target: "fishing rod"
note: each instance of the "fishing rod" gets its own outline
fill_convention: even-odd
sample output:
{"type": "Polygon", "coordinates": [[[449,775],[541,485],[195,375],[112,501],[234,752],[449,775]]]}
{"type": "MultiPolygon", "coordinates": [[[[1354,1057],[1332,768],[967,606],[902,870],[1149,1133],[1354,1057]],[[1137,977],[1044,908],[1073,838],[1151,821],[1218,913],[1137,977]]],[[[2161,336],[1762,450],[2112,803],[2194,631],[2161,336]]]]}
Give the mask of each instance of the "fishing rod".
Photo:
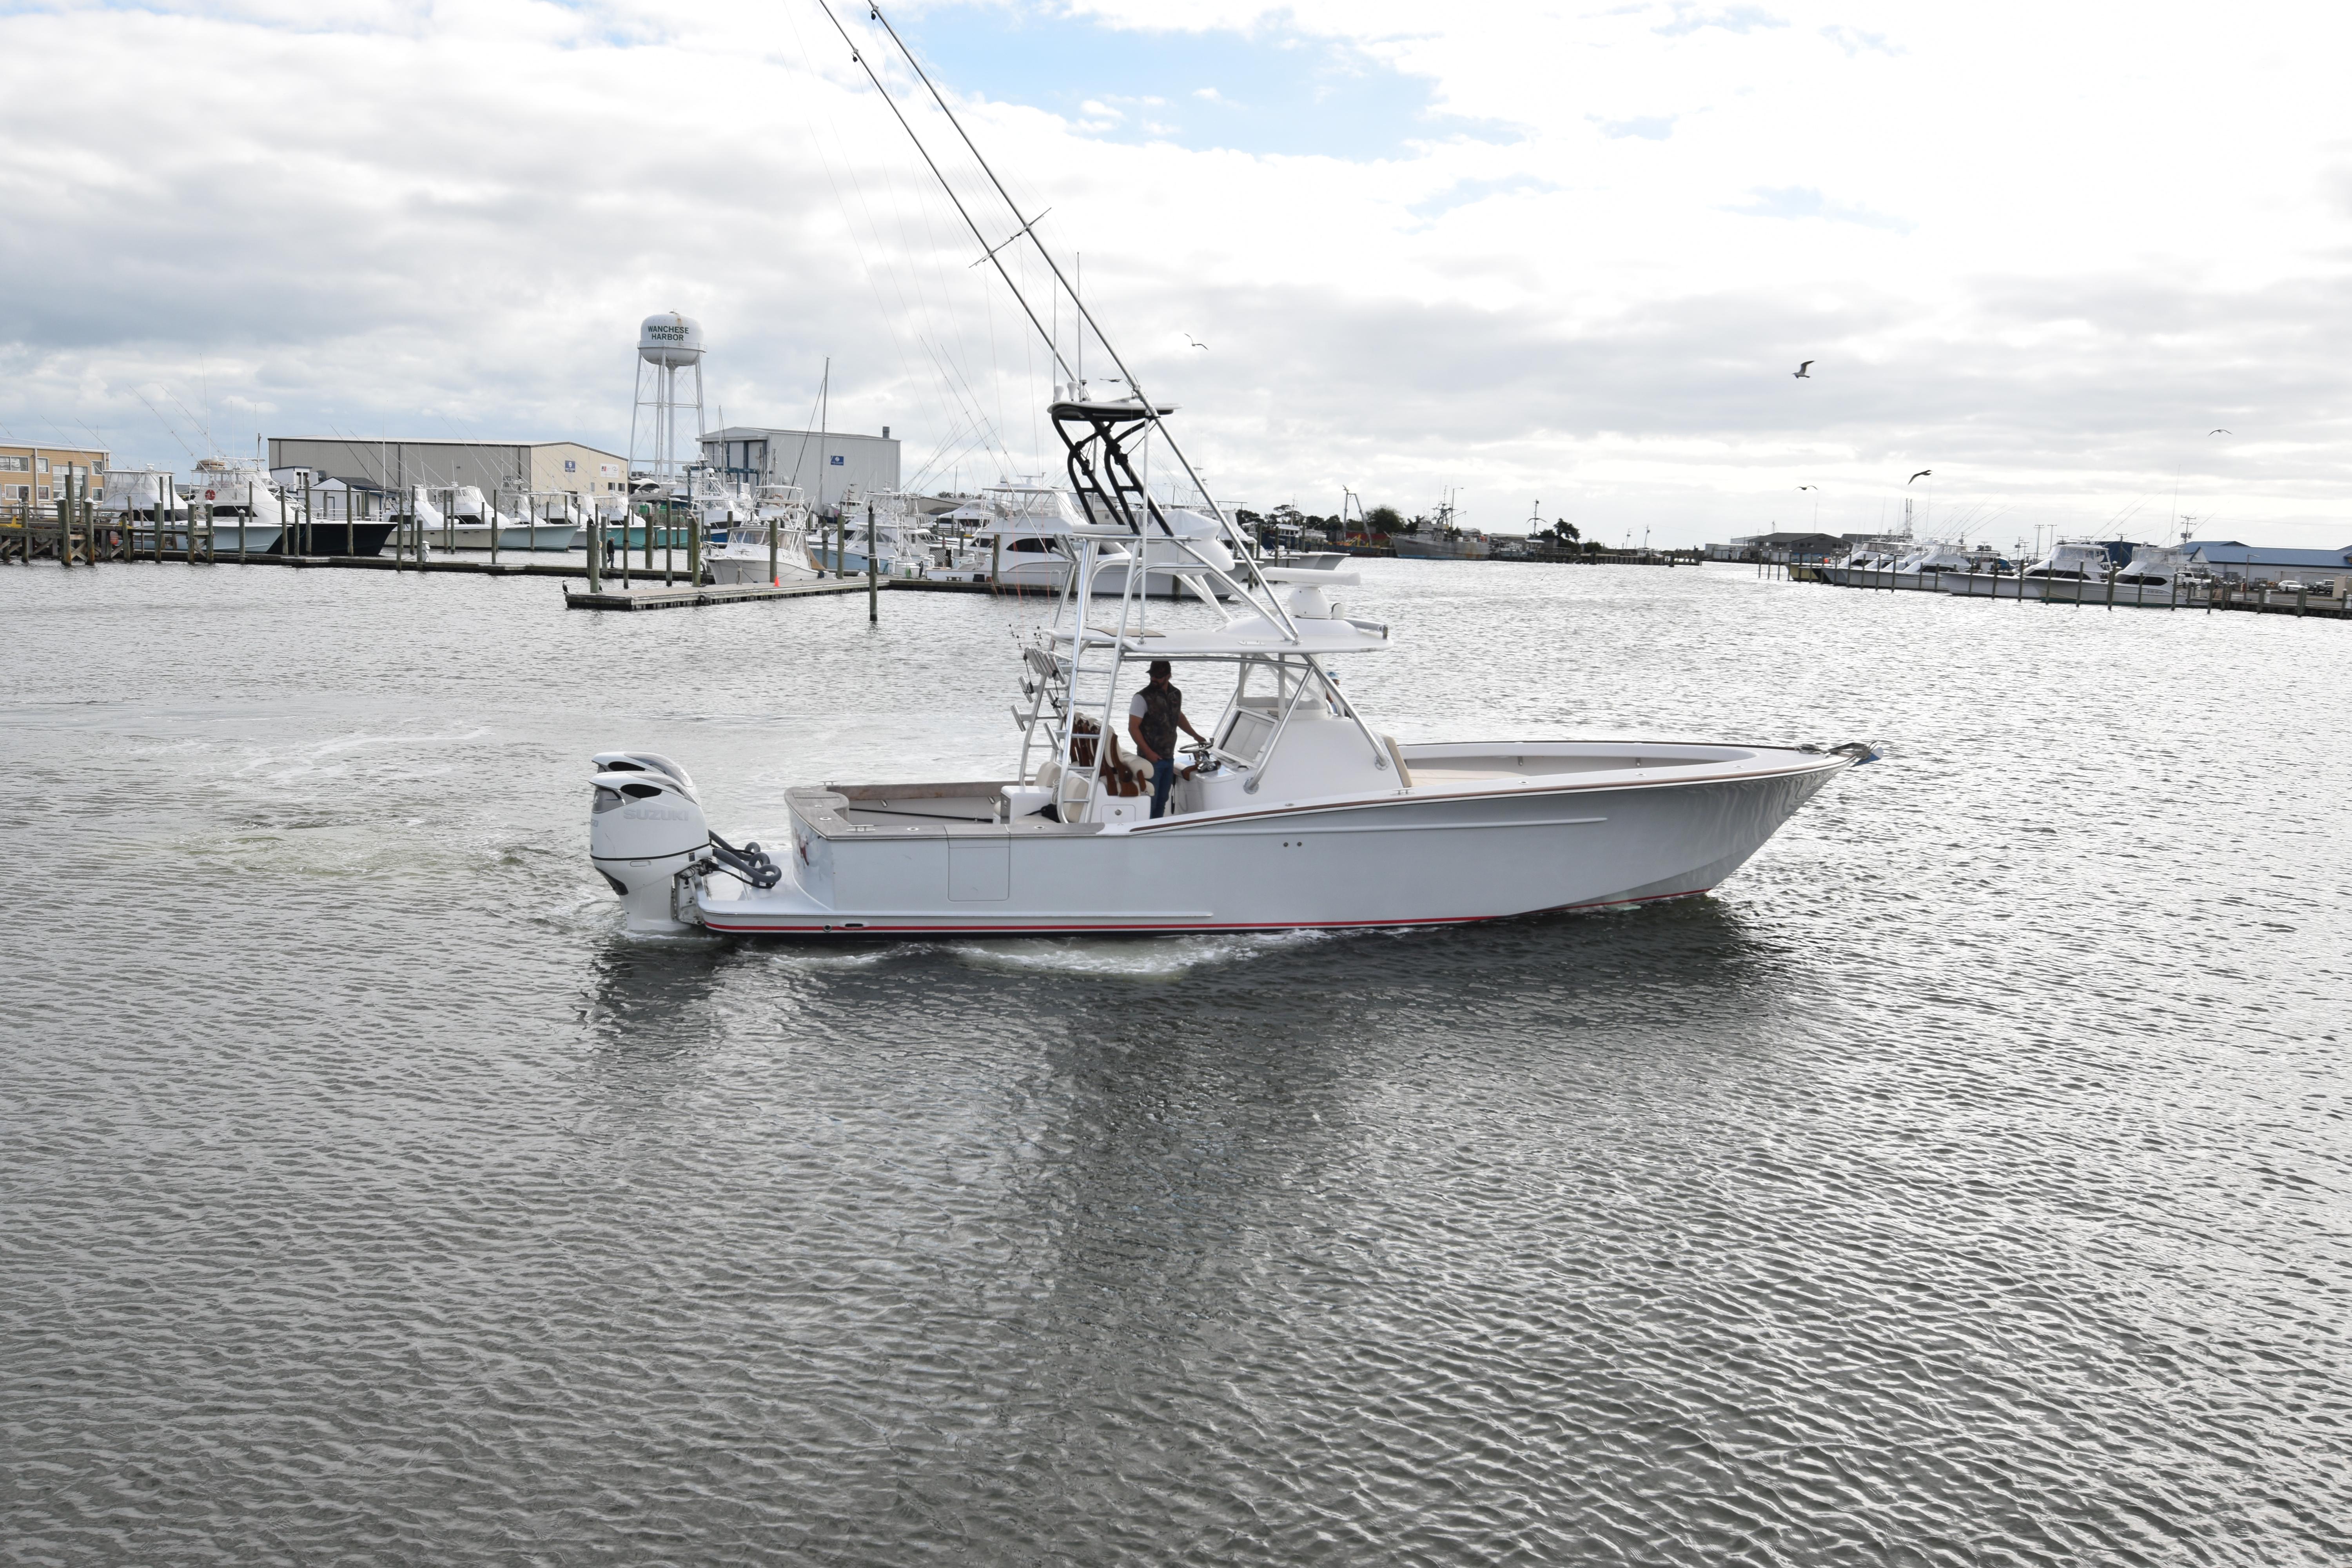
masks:
{"type": "MultiPolygon", "coordinates": [[[[961,197],[898,108],[891,94],[826,0],[817,0],[820,8],[850,48],[853,61],[858,64],[908,135],[984,252],[984,258],[992,264],[1034,328],[1045,340],[1055,363],[1075,381],[1076,375],[1060,352],[1057,343],[1047,334],[1026,300],[1003,266],[997,253],[1003,247],[991,250],[988,241],[961,197]]],[[[877,9],[873,14],[879,19],[877,9]]]]}

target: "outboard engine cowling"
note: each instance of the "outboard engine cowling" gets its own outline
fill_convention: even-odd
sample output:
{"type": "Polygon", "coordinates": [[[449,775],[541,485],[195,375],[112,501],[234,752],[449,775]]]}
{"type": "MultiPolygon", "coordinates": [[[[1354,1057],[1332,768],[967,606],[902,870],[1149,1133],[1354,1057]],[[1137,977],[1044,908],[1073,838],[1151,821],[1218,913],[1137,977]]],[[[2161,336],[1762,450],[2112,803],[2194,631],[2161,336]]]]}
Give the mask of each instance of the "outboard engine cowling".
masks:
{"type": "Polygon", "coordinates": [[[702,809],[683,773],[655,765],[667,761],[646,754],[608,753],[599,757],[591,819],[591,860],[622,899],[632,931],[674,931],[687,929],[674,915],[671,904],[673,878],[688,865],[709,857],[710,836],[702,809]]]}
{"type": "Polygon", "coordinates": [[[597,773],[615,772],[622,773],[644,771],[663,773],[683,787],[688,795],[699,800],[690,778],[681,765],[663,754],[643,752],[609,752],[597,754],[591,760],[597,773]]]}

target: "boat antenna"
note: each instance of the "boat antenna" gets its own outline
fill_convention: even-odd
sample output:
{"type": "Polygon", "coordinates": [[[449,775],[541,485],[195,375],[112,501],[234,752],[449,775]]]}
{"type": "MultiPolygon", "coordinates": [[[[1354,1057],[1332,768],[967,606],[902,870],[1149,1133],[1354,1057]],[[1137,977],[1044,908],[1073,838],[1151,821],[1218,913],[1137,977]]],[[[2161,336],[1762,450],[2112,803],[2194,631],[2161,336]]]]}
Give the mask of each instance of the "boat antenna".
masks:
{"type": "MultiPolygon", "coordinates": [[[[1079,320],[1081,349],[1086,328],[1090,328],[1120,373],[1120,378],[1140,404],[1143,418],[1164,439],[1192,484],[1203,495],[1214,514],[1230,532],[1234,525],[1203,485],[1183,451],[1160,421],[1157,405],[1145,392],[1034,230],[1034,220],[1023,218],[1020,208],[946,101],[943,95],[874,0],[868,0],[869,16],[888,35],[986,176],[1062,289],[1070,292],[1079,320]]],[[[984,251],[989,244],[833,10],[827,0],[818,2],[851,49],[853,57],[872,80],[953,202],[984,251]]],[[[1045,331],[1000,260],[992,258],[1000,275],[1021,302],[1025,315],[1042,337],[1045,331]]],[[[1052,345],[1053,357],[1067,370],[1057,345],[1052,345]]]]}

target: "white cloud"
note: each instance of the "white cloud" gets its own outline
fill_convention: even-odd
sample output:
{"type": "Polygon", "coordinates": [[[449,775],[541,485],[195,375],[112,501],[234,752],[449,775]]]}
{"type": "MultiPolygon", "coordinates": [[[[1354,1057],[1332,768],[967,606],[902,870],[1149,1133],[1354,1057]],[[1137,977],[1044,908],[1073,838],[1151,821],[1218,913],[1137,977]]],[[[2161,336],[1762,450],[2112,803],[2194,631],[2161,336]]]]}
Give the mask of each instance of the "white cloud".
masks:
{"type": "MultiPolygon", "coordinates": [[[[1088,298],[1182,416],[1204,466],[1240,497],[1364,495],[1423,508],[1443,484],[1465,486],[1474,521],[1500,523],[1544,510],[1690,542],[1787,518],[1795,484],[1821,483],[1824,525],[1868,527],[1905,471],[1934,464],[1941,499],[2009,497],[2008,527],[2092,527],[2174,480],[2228,531],[2295,543],[2352,542],[2345,451],[2352,128],[2331,75],[2347,24],[2305,7],[2027,6],[1640,5],[1588,12],[1307,0],[1283,5],[1097,0],[1087,9],[1129,27],[1293,26],[1427,79],[1439,107],[1517,129],[1485,142],[1434,132],[1405,156],[1349,161],[1108,142],[1045,110],[992,103],[971,126],[1060,257],[1083,250],[1088,298]]],[[[386,4],[26,11],[0,17],[0,47],[17,59],[112,59],[123,69],[20,74],[1,132],[0,202],[39,217],[0,231],[0,425],[56,440],[88,421],[129,458],[181,457],[133,389],[165,384],[233,451],[261,427],[626,439],[629,345],[638,316],[674,306],[704,319],[729,419],[799,420],[831,354],[836,424],[895,426],[919,461],[992,423],[1018,463],[1033,462],[1045,361],[830,26],[809,3],[386,4]],[[192,101],[166,64],[234,59],[239,91],[192,101]]],[[[973,208],[992,244],[1014,223],[992,199],[973,208]]]]}

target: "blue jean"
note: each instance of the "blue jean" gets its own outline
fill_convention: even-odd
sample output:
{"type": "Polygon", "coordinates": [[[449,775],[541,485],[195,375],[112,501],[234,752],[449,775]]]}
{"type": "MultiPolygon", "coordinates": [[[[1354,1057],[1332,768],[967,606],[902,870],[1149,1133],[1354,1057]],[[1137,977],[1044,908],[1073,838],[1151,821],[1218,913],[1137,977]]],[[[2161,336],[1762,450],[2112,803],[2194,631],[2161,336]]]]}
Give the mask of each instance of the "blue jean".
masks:
{"type": "Polygon", "coordinates": [[[1155,819],[1164,816],[1174,780],[1175,765],[1171,757],[1161,757],[1153,763],[1153,792],[1150,816],[1155,819]]]}

